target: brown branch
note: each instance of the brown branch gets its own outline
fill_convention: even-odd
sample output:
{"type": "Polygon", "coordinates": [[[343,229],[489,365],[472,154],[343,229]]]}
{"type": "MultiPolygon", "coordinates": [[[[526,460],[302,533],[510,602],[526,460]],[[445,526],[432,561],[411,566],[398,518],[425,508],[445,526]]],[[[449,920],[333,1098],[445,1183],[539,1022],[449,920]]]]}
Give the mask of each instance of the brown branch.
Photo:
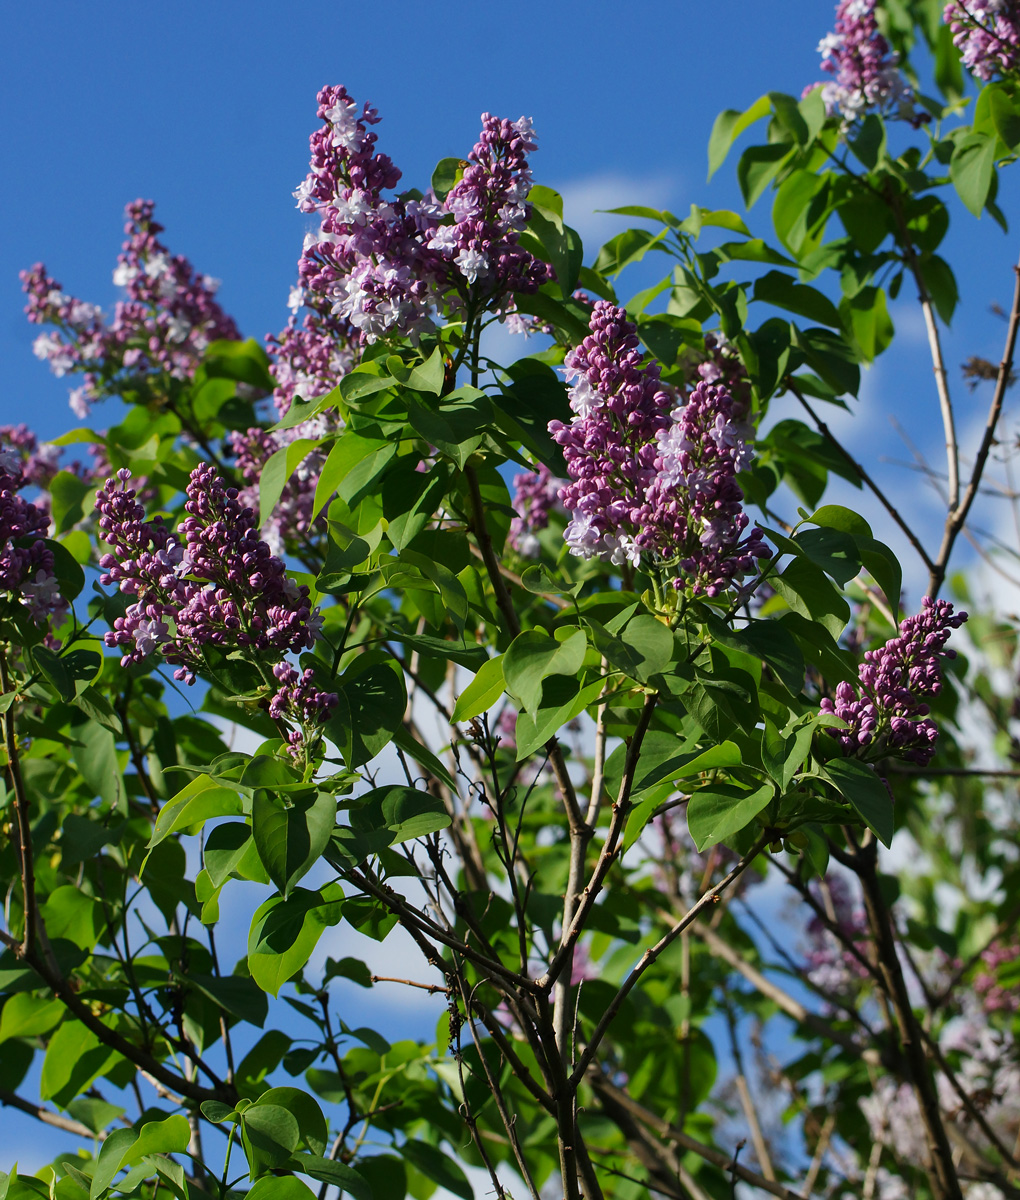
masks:
{"type": "Polygon", "coordinates": [[[952,550],[977,495],[983,473],[994,439],[1011,373],[1020,320],[1020,264],[1014,267],[1015,280],[1014,294],[1003,355],[999,368],[998,377],[983,436],[962,501],[953,490],[953,480],[950,476],[950,509],[946,522],[942,543],[934,568],[931,572],[927,596],[934,598],[942,586],[952,550]]]}
{"type": "Polygon", "coordinates": [[[6,1089],[0,1089],[0,1105],[17,1109],[35,1118],[45,1124],[82,1138],[103,1140],[107,1135],[105,1131],[95,1132],[79,1122],[63,1116],[44,1107],[31,1102],[6,1089]]]}
{"type": "Polygon", "coordinates": [[[918,1104],[931,1158],[931,1176],[934,1194],[942,1200],[962,1200],[962,1193],[928,1061],[922,1041],[922,1031],[913,1010],[897,952],[890,915],[883,896],[877,872],[877,843],[872,839],[858,847],[850,863],[861,883],[866,913],[875,942],[882,985],[891,1003],[896,1021],[896,1027],[904,1059],[918,1104]]]}
{"type": "Polygon", "coordinates": [[[717,899],[750,865],[767,843],[768,837],[762,833],[752,847],[721,881],[702,896],[674,926],[653,946],[646,950],[606,1008],[578,1061],[570,1081],[571,1087],[576,1087],[589,1067],[607,1030],[627,996],[644,973],[686,928],[690,926],[706,908],[713,904],[717,899]]]}
{"type": "Polygon", "coordinates": [[[804,1200],[797,1193],[776,1181],[769,1180],[734,1160],[733,1156],[706,1145],[689,1136],[638,1103],[624,1091],[601,1076],[589,1079],[599,1099],[607,1098],[615,1102],[660,1136],[676,1144],[679,1148],[697,1155],[707,1162],[745,1182],[784,1200],[804,1200]]]}

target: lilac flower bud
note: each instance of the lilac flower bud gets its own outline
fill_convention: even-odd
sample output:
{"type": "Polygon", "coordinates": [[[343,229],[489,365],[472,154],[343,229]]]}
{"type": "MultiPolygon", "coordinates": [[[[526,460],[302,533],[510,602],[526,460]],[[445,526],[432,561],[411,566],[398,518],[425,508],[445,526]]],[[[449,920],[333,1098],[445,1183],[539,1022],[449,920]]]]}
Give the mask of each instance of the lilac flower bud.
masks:
{"type": "Polygon", "coordinates": [[[871,758],[893,753],[924,766],[934,757],[938,733],[925,698],[938,696],[942,689],[941,659],[955,657],[955,652],[945,646],[953,630],[967,621],[968,613],[955,613],[952,604],[942,600],[932,601],[926,597],[920,613],[903,621],[898,636],[889,640],[882,648],[867,651],[858,672],[858,687],[842,681],[837,687],[835,700],[825,696],[820,703],[821,712],[833,714],[845,723],[846,729],[829,729],[830,734],[838,738],[849,755],[867,746],[871,758]]]}

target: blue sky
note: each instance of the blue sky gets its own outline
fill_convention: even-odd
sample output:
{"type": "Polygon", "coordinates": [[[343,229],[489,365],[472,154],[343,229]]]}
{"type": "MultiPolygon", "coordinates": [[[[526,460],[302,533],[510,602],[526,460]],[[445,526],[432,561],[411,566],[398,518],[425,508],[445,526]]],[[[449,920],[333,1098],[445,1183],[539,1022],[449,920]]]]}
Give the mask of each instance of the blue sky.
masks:
{"type": "MultiPolygon", "coordinates": [[[[514,6],[460,2],[301,6],[262,0],[88,5],[50,2],[7,6],[0,56],[0,351],[4,365],[0,422],[26,420],[46,438],[70,426],[66,381],[55,380],[30,352],[35,331],[23,317],[17,270],[41,259],[68,292],[110,308],[117,295],[110,278],[120,242],[123,206],[137,197],[153,198],[170,247],[224,282],[219,297],[247,336],[280,329],[306,222],[290,195],[307,170],[307,137],[315,126],[315,93],[324,83],[344,83],[358,100],[372,100],[381,111],[380,145],[404,171],[404,186],[425,186],[436,160],[470,150],[482,111],[533,118],[540,137],[535,179],[565,193],[569,216],[585,236],[589,262],[600,241],[620,227],[591,210],[625,202],[685,210],[691,202],[741,209],[731,163],[706,187],[706,142],[715,114],[724,107],[743,108],[769,88],[796,94],[819,77],[816,43],[832,26],[831,0],[713,0],[637,0],[626,6],[601,0],[520,0],[514,6]]],[[[894,311],[903,345],[868,374],[851,443],[873,470],[884,453],[906,458],[887,422],[890,413],[911,424],[922,447],[938,448],[937,412],[919,319],[906,290],[894,311]]],[[[956,208],[950,246],[959,270],[962,304],[947,346],[952,369],[970,352],[998,360],[1004,327],[986,312],[992,300],[1009,307],[1013,245],[987,217],[978,224],[956,208]]],[[[38,1164],[64,1143],[17,1115],[5,1113],[0,1134],[0,1167],[18,1152],[24,1163],[38,1164]]],[[[983,407],[956,382],[963,429],[972,431],[983,407]]],[[[917,477],[902,470],[893,491],[906,497],[917,492],[917,477]]],[[[425,1003],[416,1031],[428,1036],[436,1007],[425,1003]]],[[[1007,216],[1017,211],[1015,187],[999,193],[1007,216]]]]}

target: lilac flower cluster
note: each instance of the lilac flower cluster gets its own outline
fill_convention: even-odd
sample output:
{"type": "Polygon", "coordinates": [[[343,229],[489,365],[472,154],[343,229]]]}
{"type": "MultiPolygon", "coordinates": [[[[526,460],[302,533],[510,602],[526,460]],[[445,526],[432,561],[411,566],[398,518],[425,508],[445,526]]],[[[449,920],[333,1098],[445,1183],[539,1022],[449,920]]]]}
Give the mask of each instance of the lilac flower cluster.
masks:
{"type": "Polygon", "coordinates": [[[600,553],[614,563],[638,565],[646,554],[665,567],[677,566],[674,585],[681,588],[683,576],[696,592],[715,596],[753,568],[756,559],[767,555],[759,529],[744,537],[748,519],[742,510],[742,494],[734,476],[751,461],[742,429],[733,419],[731,397],[724,387],[699,382],[685,404],[671,408],[671,395],[661,383],[657,363],[642,364],[635,327],[620,308],[601,300],[594,305],[589,336],[566,359],[571,409],[577,414],[569,426],[553,421],[548,428],[564,450],[571,482],[559,492],[571,516],[564,535],[573,554],[588,558],[600,553]]]}
{"type": "Polygon", "coordinates": [[[890,752],[923,766],[934,756],[938,732],[924,699],[937,696],[942,689],[941,658],[955,658],[955,652],[945,646],[952,632],[967,620],[967,612],[955,613],[950,602],[925,598],[920,614],[904,619],[898,636],[889,640],[882,648],[866,652],[858,672],[859,682],[856,687],[844,681],[837,686],[835,701],[825,696],[820,703],[821,712],[833,714],[845,723],[846,730],[830,729],[848,754],[864,754],[877,759],[890,752]]]}
{"type": "Polygon", "coordinates": [[[53,553],[44,543],[49,527],[49,515],[40,507],[25,500],[19,493],[29,482],[23,470],[21,448],[10,443],[6,438],[0,442],[0,591],[24,607],[35,622],[40,623],[64,611],[67,605],[59,590],[59,583],[55,574],[53,553]]]}
{"type": "MultiPolygon", "coordinates": [[[[807,977],[821,992],[834,997],[845,997],[870,975],[863,964],[816,914],[809,921],[806,930],[810,946],[806,955],[807,977]]],[[[813,892],[824,908],[829,919],[867,960],[870,949],[866,916],[862,906],[854,903],[848,884],[842,876],[828,875],[813,892]]]]}
{"type": "Polygon", "coordinates": [[[726,390],[731,397],[733,419],[739,421],[745,419],[751,411],[752,396],[750,379],[736,349],[723,334],[710,332],[705,335],[705,359],[697,365],[697,377],[705,383],[718,385],[726,390]]]}
{"type": "Polygon", "coordinates": [[[91,403],[164,376],[180,379],[190,378],[204,349],[215,339],[238,339],[238,329],[213,297],[219,283],[208,276],[199,276],[185,257],[172,255],[158,237],[164,228],[153,220],[153,202],[138,200],[126,207],[126,235],[113,277],[114,284],[126,289],[126,298],[117,303],[112,322],[107,324],[99,307],[73,298],[38,264],[21,273],[29,322],[53,327],[35,340],[34,351],[57,376],[82,372],[83,384],[71,391],[71,408],[80,419],[87,417],[91,403]]]}
{"type": "Polygon", "coordinates": [[[702,382],[695,387],[685,404],[672,409],[672,425],[658,434],[657,476],[647,493],[654,510],[647,540],[663,559],[676,558],[696,591],[714,597],[755,568],[756,561],[769,555],[758,526],[744,537],[749,520],[742,508],[743,495],[735,475],[750,466],[751,454],[745,440],[746,431],[733,420],[732,399],[726,388],[702,382]]]}
{"type": "MultiPolygon", "coordinates": [[[[17,457],[23,486],[33,486],[44,490],[60,469],[61,448],[51,443],[39,443],[37,436],[25,423],[14,425],[0,425],[0,440],[8,456],[13,452],[17,457]]],[[[82,473],[79,464],[74,464],[71,469],[78,473],[82,473]]],[[[48,495],[39,498],[48,502],[48,495]]],[[[37,500],[37,507],[46,508],[37,500]]]]}
{"type": "Polygon", "coordinates": [[[432,236],[428,246],[457,268],[468,286],[480,283],[479,294],[490,298],[513,292],[533,292],[550,277],[550,268],[518,245],[519,236],[527,224],[530,208],[526,201],[532,182],[527,155],[538,147],[531,120],[523,116],[515,123],[483,112],[481,135],[468,157],[468,165],[461,180],[448,193],[443,208],[455,218],[452,224],[444,223],[432,236]]]}
{"type": "Polygon", "coordinates": [[[366,343],[393,332],[416,336],[432,328],[431,314],[445,294],[456,300],[477,284],[485,298],[506,290],[533,290],[548,276],[548,269],[516,244],[529,214],[525,199],[531,183],[526,154],[536,146],[528,119],[512,123],[483,114],[483,132],[471,155],[469,168],[441,206],[430,191],[422,200],[382,195],[396,186],[401,174],[388,157],[375,151],[376,135],[367,128],[380,120],[375,109],[366,104],[360,109],[343,87],[325,87],[318,94],[318,116],[325,123],[310,136],[310,172],[295,193],[299,210],[320,215],[320,231],[307,235],[298,275],[305,294],[329,300],[333,313],[351,324],[366,343]]]}
{"type": "MultiPolygon", "coordinates": [[[[823,86],[822,97],[829,115],[839,112],[848,126],[870,110],[891,111],[916,125],[928,119],[926,114],[915,112],[912,91],[897,66],[897,57],[890,53],[889,44],[879,31],[875,14],[876,0],[838,0],[835,31],[823,38],[818,47],[822,60],[822,69],[835,77],[823,86]]],[[[805,90],[805,94],[819,85],[815,84],[805,90]]]]}
{"type": "MultiPolygon", "coordinates": [[[[193,471],[187,488],[186,515],[173,533],[159,516],[148,522],[134,490],[127,486],[131,474],[123,469],[96,494],[100,530],[111,551],[101,557],[102,581],[136,598],[105,636],[106,645],[123,647],[122,664],[141,662],[158,647],[168,662],[178,665],[174,677],[192,684],[201,665],[201,647],[208,645],[224,649],[245,648],[278,661],[288,652],[312,647],[321,627],[321,616],[311,609],[307,587],[299,587],[287,577],[284,564],[257,535],[255,512],[240,503],[236,489],[226,487],[210,465],[202,464],[193,471]]],[[[280,700],[281,710],[294,711],[289,691],[280,700]]]]}
{"type": "Polygon", "coordinates": [[[1020,3],[1016,0],[950,0],[944,10],[944,20],[951,28],[954,44],[961,52],[963,64],[978,78],[984,81],[990,80],[996,73],[1011,73],[1020,68],[1020,3]]]}
{"type": "MultiPolygon", "coordinates": [[[[309,668],[300,673],[290,662],[282,661],[273,666],[273,674],[279,685],[279,689],[269,701],[269,715],[275,720],[296,722],[305,729],[319,725],[326,720],[338,703],[338,694],[323,691],[315,686],[313,673],[309,668]]],[[[292,729],[287,737],[291,746],[295,751],[305,740],[301,730],[292,729]]]]}
{"type": "Polygon", "coordinates": [[[1000,967],[1013,964],[1020,960],[1020,942],[1007,943],[997,940],[983,951],[980,958],[981,968],[974,978],[973,985],[975,994],[979,999],[985,1012],[1017,1012],[1020,1008],[1020,991],[1015,987],[1010,988],[999,982],[998,972],[1000,967]]]}
{"type": "Polygon", "coordinates": [[[572,554],[586,558],[603,555],[616,565],[639,564],[642,552],[637,540],[649,526],[653,510],[645,495],[657,476],[657,435],[669,428],[670,395],[660,381],[658,364],[643,364],[636,329],[623,311],[605,300],[595,303],[589,325],[590,333],[565,359],[570,409],[576,414],[569,425],[554,420],[548,427],[554,439],[563,449],[571,482],[560,490],[560,500],[571,516],[564,535],[572,554]]]}
{"type": "Polygon", "coordinates": [[[540,463],[536,471],[519,473],[513,478],[514,489],[513,506],[517,514],[512,520],[507,540],[512,548],[524,557],[535,557],[539,551],[537,532],[548,527],[550,514],[557,502],[559,492],[565,481],[554,476],[546,465],[540,463]]]}

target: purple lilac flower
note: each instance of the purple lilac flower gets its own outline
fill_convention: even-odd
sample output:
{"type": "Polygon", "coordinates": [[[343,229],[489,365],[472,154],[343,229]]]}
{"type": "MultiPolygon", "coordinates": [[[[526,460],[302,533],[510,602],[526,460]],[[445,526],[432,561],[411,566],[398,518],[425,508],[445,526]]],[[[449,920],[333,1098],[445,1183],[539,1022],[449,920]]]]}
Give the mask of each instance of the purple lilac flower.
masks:
{"type": "Polygon", "coordinates": [[[1020,4],[1015,0],[950,0],[944,10],[944,21],[950,25],[954,44],[961,52],[963,64],[978,78],[984,81],[990,80],[996,73],[1015,72],[1020,66],[1020,4]]]}
{"type": "Polygon", "coordinates": [[[821,712],[834,714],[846,724],[846,730],[830,729],[848,754],[879,758],[890,752],[923,766],[934,756],[938,732],[924,699],[938,696],[942,689],[941,658],[955,658],[955,652],[945,646],[952,632],[967,620],[967,612],[955,613],[952,603],[924,598],[922,612],[903,621],[899,634],[879,649],[867,651],[858,672],[859,682],[856,687],[844,681],[837,686],[835,701],[825,696],[820,703],[821,712]]]}
{"type": "Polygon", "coordinates": [[[36,338],[33,351],[59,376],[81,372],[84,382],[70,393],[71,408],[80,419],[86,418],[92,403],[163,376],[189,380],[205,348],[215,339],[239,339],[238,329],[213,297],[219,283],[208,276],[199,276],[185,257],[172,255],[158,237],[164,228],[153,220],[154,202],[139,200],[126,206],[126,235],[113,277],[114,284],[126,289],[126,298],[116,304],[112,322],[106,323],[100,308],[67,295],[40,263],[21,273],[29,322],[53,327],[36,338]]]}
{"type": "Polygon", "coordinates": [[[505,304],[510,302],[509,292],[533,292],[552,275],[549,267],[518,245],[520,233],[525,229],[531,210],[526,200],[533,182],[527,156],[538,147],[531,120],[523,116],[515,123],[483,112],[481,135],[468,157],[468,164],[462,177],[448,193],[443,208],[455,218],[452,224],[444,224],[435,230],[428,245],[459,270],[464,282],[483,298],[505,297],[505,304]]]}
{"type": "Polygon", "coordinates": [[[318,94],[318,114],[324,123],[310,138],[310,171],[295,193],[300,211],[320,215],[320,231],[307,235],[298,273],[304,293],[330,301],[334,313],[349,322],[368,343],[392,331],[416,336],[431,327],[429,311],[435,304],[435,285],[441,269],[438,256],[425,245],[442,213],[435,200],[407,201],[383,198],[384,190],[394,188],[402,175],[386,155],[375,152],[376,135],[367,128],[380,120],[375,109],[366,103],[360,110],[343,86],[323,88],[318,94]]]}
{"type": "Polygon", "coordinates": [[[670,395],[660,381],[658,364],[643,364],[636,329],[622,309],[601,300],[593,306],[589,335],[565,359],[571,408],[575,415],[569,426],[554,420],[548,427],[554,439],[563,449],[571,482],[560,490],[560,500],[571,516],[564,535],[572,554],[586,558],[603,555],[618,566],[628,561],[636,567],[642,554],[637,540],[649,524],[653,509],[645,494],[656,478],[657,435],[669,427],[670,395]]]}
{"type": "Polygon", "coordinates": [[[637,567],[645,555],[665,567],[677,566],[674,586],[690,585],[695,592],[713,597],[754,568],[755,559],[768,555],[757,527],[745,538],[748,519],[742,509],[742,493],[734,476],[750,463],[743,429],[732,419],[732,400],[725,388],[699,382],[685,404],[671,408],[671,393],[661,384],[658,364],[642,362],[635,328],[621,309],[601,300],[594,305],[589,336],[566,359],[571,407],[576,415],[569,426],[553,421],[548,428],[563,448],[571,481],[559,494],[571,517],[564,534],[572,553],[588,558],[600,553],[618,566],[628,562],[637,567]]]}
{"type": "MultiPolygon", "coordinates": [[[[822,69],[835,77],[823,86],[822,97],[829,115],[839,112],[847,126],[870,110],[891,111],[916,125],[928,119],[927,114],[915,114],[912,91],[898,68],[896,55],[891,54],[889,44],[879,31],[875,14],[876,0],[838,0],[835,31],[823,38],[817,47],[822,56],[822,69]]],[[[811,91],[817,84],[806,89],[805,94],[811,91]]]]}
{"type": "Polygon", "coordinates": [[[100,559],[101,581],[137,598],[105,636],[106,645],[123,647],[122,664],[142,662],[156,647],[178,668],[174,677],[192,684],[201,663],[201,646],[210,645],[225,649],[246,648],[278,659],[290,651],[312,647],[321,627],[321,617],[311,609],[307,587],[299,587],[287,577],[284,564],[257,535],[255,512],[240,503],[236,488],[227,488],[208,464],[195,467],[187,487],[186,516],[173,533],[159,516],[146,522],[144,508],[127,484],[131,473],[123,470],[97,493],[100,531],[111,550],[100,559]]]}
{"type": "MultiPolygon", "coordinates": [[[[12,469],[15,465],[22,475],[22,486],[32,486],[42,489],[46,489],[60,468],[61,448],[51,443],[39,443],[37,436],[25,423],[14,425],[0,425],[0,444],[8,457],[13,452],[18,462],[9,457],[12,469]]],[[[80,475],[82,468],[76,462],[71,469],[80,475]]],[[[10,474],[17,474],[16,470],[10,470],[10,474]]]]}
{"type": "Polygon", "coordinates": [[[395,332],[415,337],[433,327],[431,314],[446,294],[460,302],[471,289],[491,302],[496,293],[533,290],[548,277],[548,268],[516,244],[529,214],[525,199],[531,183],[526,154],[536,146],[528,119],[512,123],[483,114],[483,129],[464,176],[440,206],[431,190],[420,200],[382,194],[396,185],[402,175],[387,156],[375,151],[376,135],[367,128],[380,120],[375,109],[366,104],[360,109],[343,87],[326,87],[318,93],[318,116],[325,124],[310,136],[310,172],[295,193],[299,210],[320,215],[320,231],[307,235],[298,274],[305,295],[329,300],[334,314],[352,325],[366,343],[395,332]]]}
{"type": "Polygon", "coordinates": [[[513,481],[514,489],[513,506],[517,514],[512,520],[508,537],[509,545],[524,557],[535,557],[539,549],[536,533],[548,527],[550,514],[557,501],[559,491],[565,481],[553,476],[548,467],[540,463],[536,471],[516,474],[513,481]]]}
{"type": "MultiPolygon", "coordinates": [[[[846,995],[869,976],[866,967],[829,928],[816,913],[808,923],[806,930],[810,947],[807,954],[807,975],[811,982],[825,993],[837,997],[846,995]]],[[[854,904],[848,884],[842,876],[825,876],[821,887],[812,886],[812,892],[825,909],[830,920],[867,960],[870,946],[866,914],[860,904],[854,904]]]]}
{"type": "Polygon", "coordinates": [[[49,515],[42,508],[25,500],[19,493],[29,482],[23,473],[21,448],[4,438],[0,442],[0,590],[25,607],[34,621],[39,623],[66,610],[67,603],[60,593],[55,571],[53,553],[44,543],[49,527],[49,515]]]}
{"type": "Polygon", "coordinates": [[[722,386],[731,396],[734,420],[740,421],[746,418],[751,410],[752,396],[750,380],[736,349],[723,334],[710,332],[705,335],[705,359],[697,365],[697,376],[703,382],[722,386]]]}
{"type": "Polygon", "coordinates": [[[672,425],[658,433],[657,475],[647,492],[652,511],[647,530],[638,537],[638,545],[654,550],[662,560],[676,560],[694,591],[714,598],[733,583],[754,570],[757,559],[768,557],[761,530],[757,526],[745,537],[749,520],[742,508],[743,495],[735,475],[750,466],[751,454],[745,440],[746,430],[733,420],[731,395],[724,387],[700,382],[684,404],[672,409],[672,425]]]}
{"type": "MultiPolygon", "coordinates": [[[[279,689],[270,699],[268,709],[270,717],[278,721],[288,721],[296,723],[306,730],[320,726],[329,716],[338,703],[338,694],[328,693],[316,687],[314,681],[314,674],[309,668],[300,673],[290,662],[282,661],[274,666],[273,674],[279,685],[279,689]]],[[[292,753],[296,753],[306,740],[301,730],[291,730],[288,738],[292,753]]]]}

